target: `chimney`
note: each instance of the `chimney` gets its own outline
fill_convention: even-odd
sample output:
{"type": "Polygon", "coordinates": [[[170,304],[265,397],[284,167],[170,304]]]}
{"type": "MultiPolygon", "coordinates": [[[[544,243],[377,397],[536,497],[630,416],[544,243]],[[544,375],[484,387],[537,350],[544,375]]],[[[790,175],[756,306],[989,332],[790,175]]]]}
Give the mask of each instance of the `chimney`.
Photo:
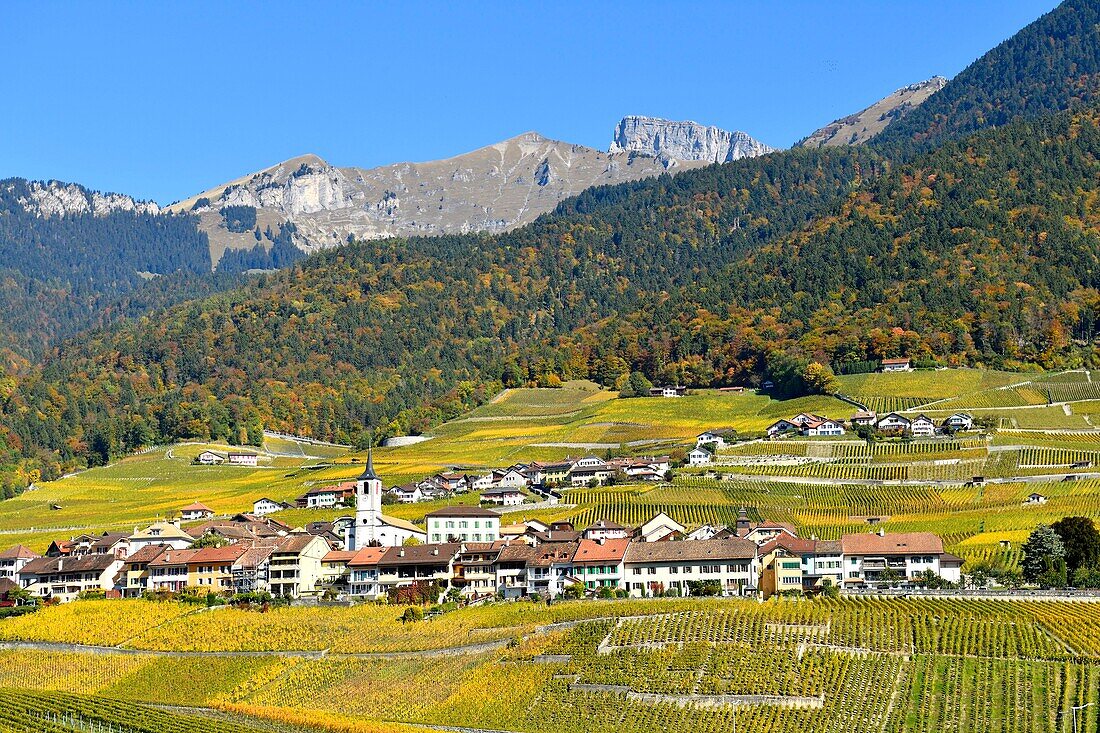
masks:
{"type": "Polygon", "coordinates": [[[402,549],[399,549],[398,556],[400,557],[404,557],[405,555],[405,551],[402,547],[402,549]]]}
{"type": "Polygon", "coordinates": [[[438,547],[434,548],[433,547],[432,554],[433,556],[437,556],[439,555],[439,551],[438,547]]]}
{"type": "Polygon", "coordinates": [[[877,531],[877,535],[880,537],[884,537],[885,533],[883,528],[880,527],[877,531]]]}
{"type": "Polygon", "coordinates": [[[58,572],[61,572],[63,569],[63,558],[59,558],[58,563],[58,572]]]}

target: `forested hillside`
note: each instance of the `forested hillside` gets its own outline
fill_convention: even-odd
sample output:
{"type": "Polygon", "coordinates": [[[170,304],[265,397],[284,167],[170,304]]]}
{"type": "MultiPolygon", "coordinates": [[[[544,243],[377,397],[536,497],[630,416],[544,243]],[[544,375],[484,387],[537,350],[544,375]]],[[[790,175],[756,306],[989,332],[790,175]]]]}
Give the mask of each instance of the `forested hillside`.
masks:
{"type": "Polygon", "coordinates": [[[943,141],[990,127],[1003,125],[1017,119],[1032,119],[1095,100],[1100,90],[1100,3],[1095,0],[1067,0],[1060,5],[981,57],[961,72],[910,114],[891,124],[870,143],[883,150],[904,151],[926,150],[943,141]]]}

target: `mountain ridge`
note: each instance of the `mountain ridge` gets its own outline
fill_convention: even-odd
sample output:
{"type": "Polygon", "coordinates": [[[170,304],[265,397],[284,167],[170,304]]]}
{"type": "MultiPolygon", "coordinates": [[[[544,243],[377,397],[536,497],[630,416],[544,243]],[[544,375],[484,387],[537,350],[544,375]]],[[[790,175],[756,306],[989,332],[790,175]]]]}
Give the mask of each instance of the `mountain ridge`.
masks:
{"type": "Polygon", "coordinates": [[[852,145],[866,142],[909,113],[946,85],[948,80],[940,76],[935,76],[927,80],[904,86],[857,112],[835,120],[812,133],[794,145],[798,147],[814,147],[834,145],[852,145]]]}

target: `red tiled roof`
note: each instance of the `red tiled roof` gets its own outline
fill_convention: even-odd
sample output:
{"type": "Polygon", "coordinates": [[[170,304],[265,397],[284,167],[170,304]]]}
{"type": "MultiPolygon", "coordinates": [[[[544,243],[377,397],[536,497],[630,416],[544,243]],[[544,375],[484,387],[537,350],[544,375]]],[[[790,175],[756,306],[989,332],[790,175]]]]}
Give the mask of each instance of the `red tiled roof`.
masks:
{"type": "Polygon", "coordinates": [[[214,511],[208,507],[200,502],[196,502],[184,507],[180,510],[181,512],[190,511],[199,511],[208,512],[212,513],[214,511]]]}
{"type": "Polygon", "coordinates": [[[943,554],[943,547],[941,538],[930,532],[913,532],[911,533],[893,533],[880,536],[875,533],[851,534],[842,536],[841,545],[845,555],[928,554],[943,554]]]}
{"type": "Polygon", "coordinates": [[[627,538],[621,539],[610,539],[603,542],[585,539],[580,540],[573,559],[574,563],[597,562],[601,563],[610,562],[622,562],[630,542],[627,538]]]}
{"type": "Polygon", "coordinates": [[[381,547],[365,547],[355,552],[354,556],[349,562],[349,566],[353,567],[376,566],[382,558],[385,553],[387,548],[381,547]]]}
{"type": "Polygon", "coordinates": [[[231,544],[221,547],[207,547],[198,549],[192,557],[188,560],[188,564],[220,563],[227,562],[234,562],[242,556],[248,547],[237,544],[231,544]]]}
{"type": "Polygon", "coordinates": [[[0,553],[0,559],[33,559],[40,556],[22,544],[18,544],[0,553]]]}

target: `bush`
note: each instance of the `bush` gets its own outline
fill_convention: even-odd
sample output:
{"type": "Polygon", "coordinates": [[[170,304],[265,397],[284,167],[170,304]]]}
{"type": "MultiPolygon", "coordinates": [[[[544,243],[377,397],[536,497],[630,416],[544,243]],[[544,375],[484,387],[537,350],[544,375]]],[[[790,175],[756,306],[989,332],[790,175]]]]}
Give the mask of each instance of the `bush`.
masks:
{"type": "Polygon", "coordinates": [[[405,610],[400,618],[403,623],[416,622],[422,621],[424,617],[424,612],[420,607],[414,606],[408,606],[405,610]]]}

